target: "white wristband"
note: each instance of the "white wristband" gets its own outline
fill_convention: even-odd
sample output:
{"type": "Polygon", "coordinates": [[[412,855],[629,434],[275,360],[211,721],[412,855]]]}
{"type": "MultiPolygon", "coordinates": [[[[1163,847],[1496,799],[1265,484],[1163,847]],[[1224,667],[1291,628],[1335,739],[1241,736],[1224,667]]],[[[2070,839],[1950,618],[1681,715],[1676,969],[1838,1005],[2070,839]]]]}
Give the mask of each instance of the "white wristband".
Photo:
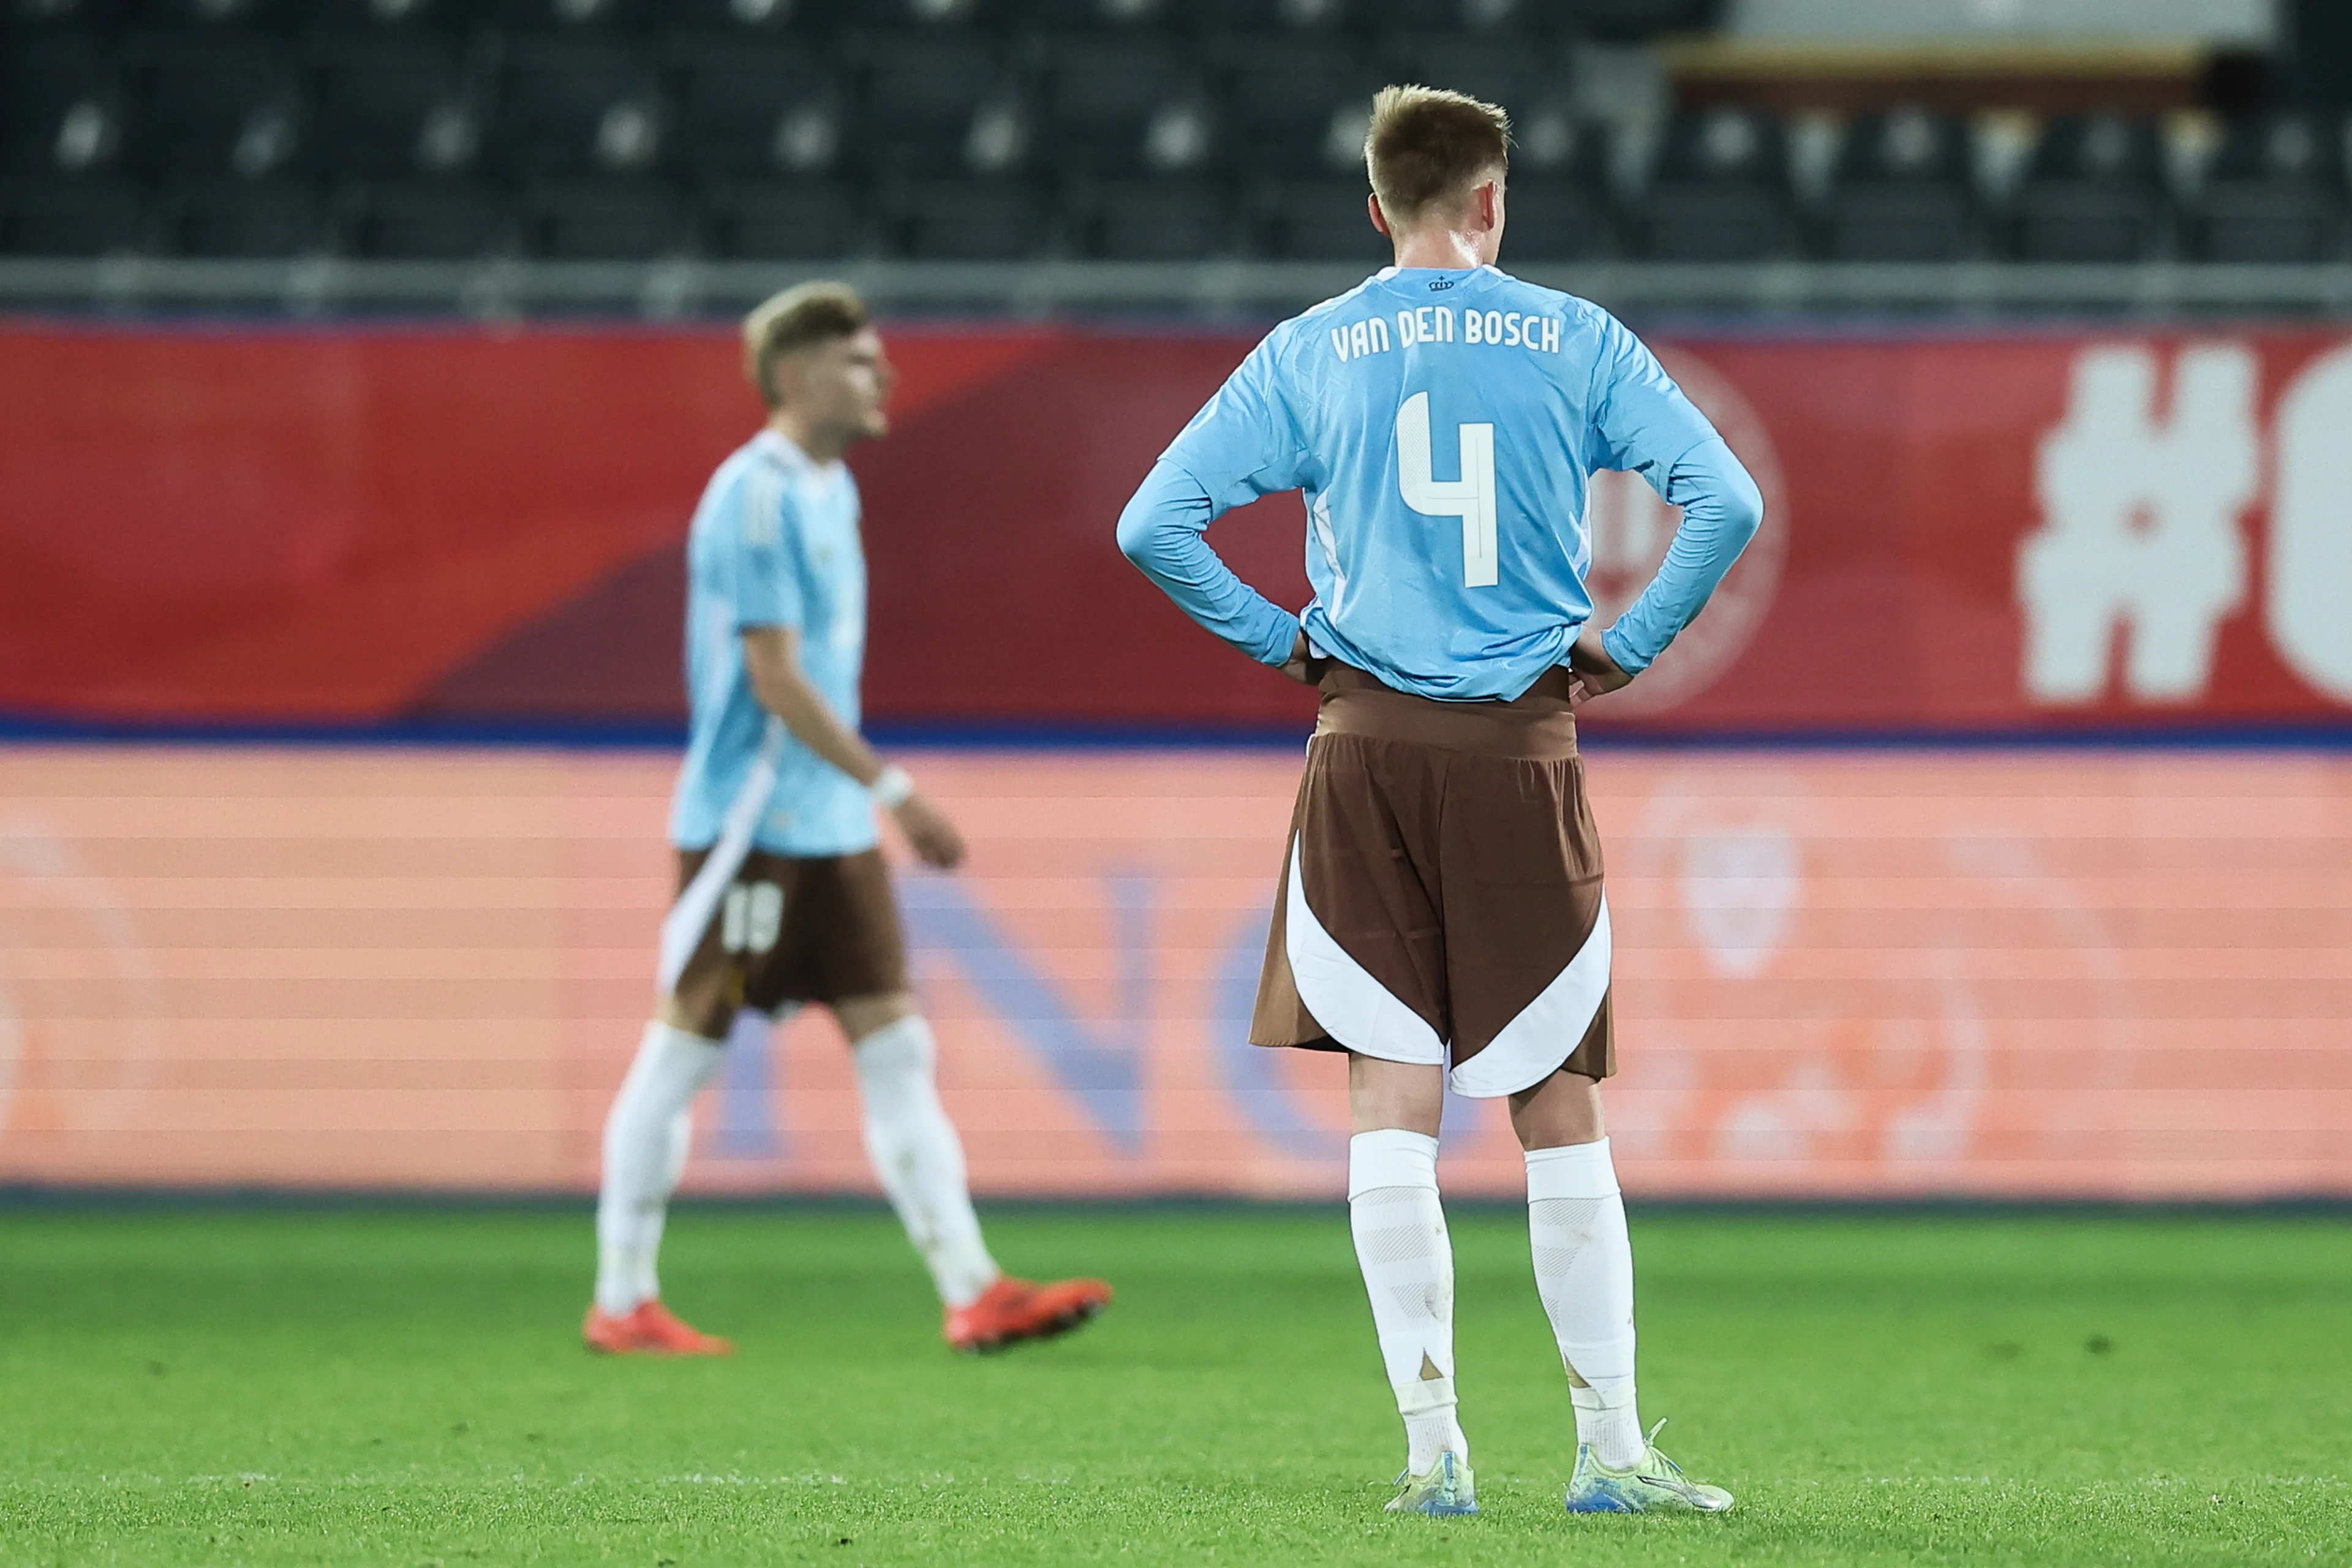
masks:
{"type": "Polygon", "coordinates": [[[869,795],[875,804],[887,810],[895,810],[915,794],[913,780],[904,769],[895,764],[887,764],[867,788],[869,795]]]}

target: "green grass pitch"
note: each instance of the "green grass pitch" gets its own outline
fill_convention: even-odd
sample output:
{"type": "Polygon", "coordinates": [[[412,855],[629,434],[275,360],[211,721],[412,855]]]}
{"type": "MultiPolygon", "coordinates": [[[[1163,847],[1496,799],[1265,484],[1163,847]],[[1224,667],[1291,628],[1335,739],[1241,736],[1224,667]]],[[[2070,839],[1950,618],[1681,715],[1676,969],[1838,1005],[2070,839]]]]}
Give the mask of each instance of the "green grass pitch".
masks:
{"type": "Polygon", "coordinates": [[[1134,1563],[2352,1563],[2352,1224],[2336,1217],[1635,1215],[1646,1414],[1673,1415],[1665,1445],[1695,1474],[1735,1488],[1740,1508],[1726,1519],[1568,1519],[1558,1506],[1572,1452],[1568,1398],[1528,1274],[1522,1222],[1505,1210],[1457,1212],[1459,1378],[1486,1515],[1472,1521],[1388,1520],[1379,1511],[1402,1453],[1339,1209],[1157,1210],[1000,1213],[991,1229],[1000,1258],[1024,1273],[1104,1272],[1122,1292],[1112,1311],[1075,1339],[981,1361],[948,1355],[919,1268],[883,1213],[685,1209],[672,1222],[667,1294],[691,1319],[741,1341],[732,1362],[593,1361],[575,1342],[591,1246],[585,1211],[0,1210],[0,1564],[335,1564],[1134,1563]]]}

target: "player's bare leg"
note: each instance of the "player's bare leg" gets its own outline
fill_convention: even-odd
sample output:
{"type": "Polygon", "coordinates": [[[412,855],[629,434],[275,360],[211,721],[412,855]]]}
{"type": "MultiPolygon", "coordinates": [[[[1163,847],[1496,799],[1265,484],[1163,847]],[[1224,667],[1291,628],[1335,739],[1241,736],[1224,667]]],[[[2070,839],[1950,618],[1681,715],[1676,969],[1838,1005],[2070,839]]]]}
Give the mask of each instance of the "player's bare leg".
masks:
{"type": "Polygon", "coordinates": [[[1687,1480],[1674,1463],[1654,1450],[1641,1425],[1636,1400],[1633,1262],[1623,1205],[1608,1142],[1599,1083],[1563,1069],[1509,1100],[1513,1125],[1527,1153],[1531,1251],[1538,1290],[1569,1378],[1578,1435],[1578,1458],[1565,1500],[1571,1512],[1720,1511],[1733,1503],[1727,1491],[1687,1480]]]}
{"type": "Polygon", "coordinates": [[[970,1196],[962,1145],[937,1094],[935,1041],[911,994],[897,994],[840,1000],[832,1007],[850,1040],[860,1089],[866,1146],[880,1184],[932,1277],[944,1306],[944,1335],[957,1351],[988,1352],[1024,1340],[1049,1338],[1076,1327],[1108,1305],[1113,1292],[1101,1280],[1077,1279],[1043,1285],[1005,1276],[989,1253],[970,1196]]]}
{"type": "Polygon", "coordinates": [[[1451,1247],[1437,1185],[1436,1162],[1444,1084],[1442,1068],[1349,1055],[1351,1121],[1349,1192],[1351,1230],[1388,1377],[1406,1428],[1409,1458],[1388,1510],[1444,1516],[1477,1512],[1468,1445],[1458,1422],[1453,1336],[1454,1277],[1451,1247]]]}

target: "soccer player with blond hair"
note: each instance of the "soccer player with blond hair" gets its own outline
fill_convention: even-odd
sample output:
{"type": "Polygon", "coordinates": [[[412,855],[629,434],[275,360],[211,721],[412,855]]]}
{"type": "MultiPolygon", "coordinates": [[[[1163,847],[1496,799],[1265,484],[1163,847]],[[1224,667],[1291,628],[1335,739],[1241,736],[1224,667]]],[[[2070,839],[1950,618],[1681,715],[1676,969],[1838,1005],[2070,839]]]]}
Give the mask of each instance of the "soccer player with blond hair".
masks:
{"type": "Polygon", "coordinates": [[[730,1050],[765,1051],[771,1033],[806,1004],[828,1007],[850,1042],[860,1093],[866,1147],[883,1189],[929,1271],[944,1306],[945,1337],[958,1350],[984,1350],[1066,1331],[1101,1309],[1112,1293],[1097,1279],[1039,1285],[1004,1276],[989,1254],[968,1192],[962,1147],[936,1092],[934,1037],[910,991],[903,938],[876,822],[886,812],[922,861],[951,869],[965,854],[956,828],[897,765],[885,763],[857,733],[867,598],[857,489],[842,458],[855,442],[884,436],[893,373],[861,300],[840,283],[809,283],[766,300],[744,322],[746,370],[771,411],[764,427],[716,470],[689,529],[687,647],[691,731],[670,821],[681,889],[660,931],[659,1005],[607,1118],[597,1222],[599,1268],[583,1335],[591,1349],[614,1353],[726,1354],[729,1342],[696,1331],[662,1305],[656,1265],[667,1205],[688,1157],[691,1102],[730,1050]]]}
{"type": "Polygon", "coordinates": [[[1298,792],[1252,1031],[1255,1044],[1347,1052],[1352,1124],[1348,1189],[1353,1234],[1385,1367],[1407,1430],[1408,1459],[1390,1510],[1445,1516],[1477,1510],[1454,1385],[1453,1259],[1436,1179],[1444,1092],[1505,1100],[1525,1152],[1533,1268],[1570,1383],[1578,1445],[1565,1504],[1573,1512],[1723,1510],[1731,1494],[1689,1479],[1657,1450],[1636,1413],[1632,1250],[1599,1089],[1616,1067],[1610,994],[1612,930],[1573,715],[1582,702],[1634,680],[1700,609],[1762,521],[1759,492],[1722,440],[1633,333],[1594,304],[1501,273],[1510,131],[1502,110],[1459,94],[1411,85],[1378,94],[1366,145],[1371,223],[1393,242],[1395,265],[1273,331],[1168,447],[1118,521],[1120,548],[1197,622],[1258,660],[1320,687],[1320,713],[1298,792]],[[1612,626],[1591,625],[1588,478],[1597,469],[1635,470],[1685,515],[1656,578],[1612,626]],[[1304,490],[1312,602],[1297,616],[1243,584],[1202,538],[1218,515],[1257,496],[1304,490]]]}

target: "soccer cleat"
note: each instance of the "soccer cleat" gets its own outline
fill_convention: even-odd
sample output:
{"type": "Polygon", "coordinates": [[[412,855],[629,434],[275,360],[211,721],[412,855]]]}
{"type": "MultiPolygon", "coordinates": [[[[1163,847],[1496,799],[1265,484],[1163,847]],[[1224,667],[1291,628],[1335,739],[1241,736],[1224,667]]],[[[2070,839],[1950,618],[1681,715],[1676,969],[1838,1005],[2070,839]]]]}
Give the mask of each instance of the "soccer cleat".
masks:
{"type": "Polygon", "coordinates": [[[672,1313],[656,1300],[645,1301],[628,1314],[612,1314],[593,1304],[583,1325],[583,1338],[590,1351],[611,1354],[644,1353],[677,1356],[723,1356],[734,1353],[731,1341],[698,1332],[672,1313]]]}
{"type": "Polygon", "coordinates": [[[1394,1513],[1417,1513],[1432,1517],[1475,1516],[1479,1511],[1475,1494],[1475,1479],[1470,1468],[1449,1451],[1442,1453],[1428,1472],[1416,1476],[1408,1472],[1399,1475],[1397,1494],[1386,1503],[1384,1511],[1394,1513]]]}
{"type": "Polygon", "coordinates": [[[1042,1284],[1003,1276],[978,1299],[965,1307],[946,1310],[943,1332],[951,1348],[959,1352],[989,1353],[1023,1341],[1048,1339],[1070,1331],[1101,1310],[1113,1299],[1110,1286],[1097,1279],[1078,1279],[1042,1284]]]}
{"type": "Polygon", "coordinates": [[[1565,1496],[1565,1507],[1570,1513],[1721,1512],[1733,1508],[1734,1497],[1725,1489],[1689,1480],[1675,1464],[1654,1447],[1654,1437],[1666,1423],[1663,1418],[1651,1429],[1645,1458],[1622,1471],[1601,1465],[1589,1445],[1580,1445],[1575,1468],[1565,1496]]]}

